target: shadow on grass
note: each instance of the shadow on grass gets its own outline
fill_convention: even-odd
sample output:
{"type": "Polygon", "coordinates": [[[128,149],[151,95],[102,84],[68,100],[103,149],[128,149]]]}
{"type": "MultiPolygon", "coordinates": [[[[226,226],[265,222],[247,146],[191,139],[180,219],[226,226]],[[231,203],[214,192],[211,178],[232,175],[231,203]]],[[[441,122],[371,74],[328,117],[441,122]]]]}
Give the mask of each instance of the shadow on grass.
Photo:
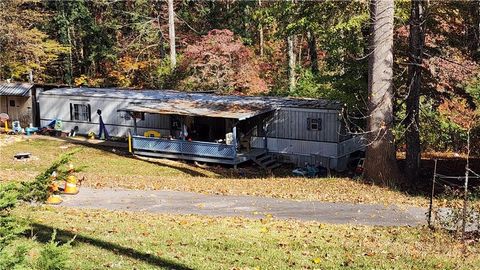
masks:
{"type": "MultiPolygon", "coordinates": [[[[184,173],[193,177],[210,177],[209,175],[180,165],[178,166],[161,161],[170,159],[159,158],[155,160],[154,158],[140,158],[128,152],[128,144],[125,142],[92,140],[74,139],[67,137],[53,137],[54,139],[64,141],[72,144],[84,146],[117,155],[125,158],[129,158],[159,166],[167,167],[184,173]],[[115,152],[111,150],[115,148],[115,152]]],[[[254,178],[265,177],[267,174],[262,170],[257,167],[251,167],[251,164],[242,164],[237,171],[218,164],[212,164],[212,166],[198,167],[217,174],[222,178],[254,178]]],[[[178,159],[174,161],[181,162],[178,159]]],[[[195,165],[186,165],[190,167],[195,165]]]]}
{"type": "Polygon", "coordinates": [[[56,240],[62,243],[65,243],[75,237],[73,244],[76,242],[80,242],[104,249],[113,253],[145,262],[155,267],[161,267],[170,269],[185,270],[194,269],[185,265],[150,254],[139,251],[132,248],[122,246],[114,243],[108,242],[95,238],[77,234],[64,230],[41,224],[37,223],[32,223],[32,230],[36,236],[36,240],[42,243],[50,242],[53,231],[56,230],[57,234],[56,240]]]}
{"type": "Polygon", "coordinates": [[[177,166],[173,164],[169,164],[162,162],[162,159],[158,159],[158,161],[151,160],[143,158],[138,158],[137,156],[131,155],[125,155],[125,157],[131,158],[140,161],[152,164],[158,166],[168,167],[168,168],[180,171],[191,176],[196,177],[208,177],[210,176],[201,172],[184,167],[180,166],[177,166]]]}
{"type": "Polygon", "coordinates": [[[105,141],[95,140],[93,144],[87,140],[82,140],[65,137],[55,137],[55,139],[61,140],[72,144],[79,145],[95,149],[126,158],[129,158],[159,166],[169,167],[169,168],[180,171],[191,176],[196,177],[209,177],[204,173],[180,166],[176,166],[172,164],[168,164],[161,162],[160,158],[158,162],[138,158],[132,155],[128,151],[128,145],[126,142],[110,141],[105,141]],[[110,150],[115,149],[115,152],[110,150]]]}

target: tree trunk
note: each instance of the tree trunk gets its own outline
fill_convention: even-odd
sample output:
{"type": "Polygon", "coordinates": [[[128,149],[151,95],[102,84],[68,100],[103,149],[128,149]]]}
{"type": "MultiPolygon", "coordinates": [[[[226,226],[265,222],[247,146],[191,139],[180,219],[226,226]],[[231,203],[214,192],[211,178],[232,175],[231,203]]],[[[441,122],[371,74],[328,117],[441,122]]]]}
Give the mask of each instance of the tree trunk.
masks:
{"type": "MultiPolygon", "coordinates": [[[[264,34],[262,22],[260,22],[259,27],[259,42],[260,56],[263,57],[264,55],[264,34]]],[[[258,5],[260,9],[262,6],[262,1],[260,0],[258,0],[258,5]]]]}
{"type": "Polygon", "coordinates": [[[175,69],[176,65],[176,57],[175,36],[174,15],[174,5],[173,0],[168,0],[168,14],[169,34],[170,54],[171,69],[175,69]]]}
{"type": "Polygon", "coordinates": [[[294,92],[296,83],[295,64],[294,42],[294,37],[295,36],[291,35],[287,37],[287,41],[288,59],[288,68],[289,88],[289,92],[292,93],[294,92]]]}
{"type": "Polygon", "coordinates": [[[309,31],[308,36],[308,41],[310,60],[311,66],[311,70],[313,74],[317,75],[319,71],[318,66],[318,57],[316,45],[316,38],[314,33],[312,32],[314,31],[309,31]]]}
{"type": "Polygon", "coordinates": [[[393,135],[391,131],[393,119],[393,86],[392,82],[393,74],[393,35],[394,13],[394,0],[370,0],[371,30],[369,66],[368,87],[368,105],[369,111],[367,125],[367,135],[368,143],[366,151],[365,170],[365,177],[375,183],[390,186],[395,186],[402,180],[399,171],[396,160],[396,155],[393,135]]]}
{"type": "Polygon", "coordinates": [[[294,44],[298,47],[297,52],[296,63],[298,66],[302,66],[302,47],[304,40],[303,34],[298,36],[296,36],[296,44],[294,44]],[[298,37],[300,36],[300,38],[298,37]]]}
{"type": "Polygon", "coordinates": [[[410,29],[409,40],[408,93],[406,100],[406,117],[405,121],[406,129],[406,175],[412,186],[417,182],[419,176],[420,162],[421,157],[419,125],[419,101],[421,86],[421,77],[423,57],[423,51],[425,39],[424,34],[425,26],[424,22],[425,16],[424,12],[425,6],[424,0],[411,1],[410,29]]]}

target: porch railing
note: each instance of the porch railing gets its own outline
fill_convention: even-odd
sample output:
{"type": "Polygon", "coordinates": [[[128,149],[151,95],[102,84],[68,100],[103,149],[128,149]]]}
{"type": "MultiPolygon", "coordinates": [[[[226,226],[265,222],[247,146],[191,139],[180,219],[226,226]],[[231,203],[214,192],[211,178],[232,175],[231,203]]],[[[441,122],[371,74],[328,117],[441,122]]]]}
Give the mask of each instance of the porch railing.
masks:
{"type": "Polygon", "coordinates": [[[196,141],[172,140],[145,137],[141,136],[132,136],[133,151],[138,150],[172,154],[217,158],[232,159],[236,159],[236,150],[233,145],[196,141]]]}

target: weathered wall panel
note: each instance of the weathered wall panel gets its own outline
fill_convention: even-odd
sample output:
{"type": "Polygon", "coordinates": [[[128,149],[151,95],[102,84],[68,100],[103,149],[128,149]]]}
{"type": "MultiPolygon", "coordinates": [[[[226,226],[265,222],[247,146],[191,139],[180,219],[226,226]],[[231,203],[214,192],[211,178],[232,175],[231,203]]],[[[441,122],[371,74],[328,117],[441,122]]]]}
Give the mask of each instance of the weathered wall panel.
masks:
{"type": "Polygon", "coordinates": [[[322,110],[294,108],[282,108],[277,110],[274,117],[268,125],[268,137],[278,138],[310,141],[339,142],[340,120],[338,111],[334,110],[322,110]],[[322,119],[322,130],[308,130],[308,118],[322,119]]]}
{"type": "MultiPolygon", "coordinates": [[[[132,118],[128,116],[125,112],[118,112],[117,110],[126,106],[131,102],[139,102],[136,100],[90,97],[77,97],[67,96],[63,97],[55,96],[40,95],[39,99],[40,105],[40,111],[41,125],[45,126],[54,119],[60,119],[63,121],[65,130],[69,130],[77,126],[79,127],[79,134],[87,134],[91,132],[99,133],[99,117],[97,113],[98,109],[102,110],[102,118],[111,136],[125,136],[129,129],[133,130],[134,123],[132,118]],[[70,103],[75,104],[89,104],[91,108],[91,122],[86,121],[84,122],[75,120],[71,120],[70,113],[70,103]]],[[[146,114],[144,120],[137,119],[137,125],[139,134],[143,134],[143,132],[151,129],[158,130],[163,135],[169,135],[170,119],[168,115],[162,115],[146,114]]]]}

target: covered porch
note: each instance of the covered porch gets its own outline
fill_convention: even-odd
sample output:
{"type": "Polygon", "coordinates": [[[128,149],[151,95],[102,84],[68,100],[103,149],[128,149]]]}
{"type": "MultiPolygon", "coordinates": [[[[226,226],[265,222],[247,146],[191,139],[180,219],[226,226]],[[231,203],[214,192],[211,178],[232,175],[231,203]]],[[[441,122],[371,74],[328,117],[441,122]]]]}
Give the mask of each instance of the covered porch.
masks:
{"type": "Polygon", "coordinates": [[[265,124],[266,119],[272,115],[273,109],[267,106],[251,105],[236,106],[235,104],[186,102],[182,99],[182,102],[153,102],[132,105],[119,110],[128,113],[133,119],[133,133],[130,137],[130,149],[134,154],[146,156],[224,164],[236,166],[241,163],[251,160],[266,153],[266,146],[261,148],[254,148],[250,147],[252,132],[257,126],[265,124]],[[146,114],[160,114],[168,117],[170,122],[169,132],[165,134],[147,131],[143,134],[139,134],[137,128],[137,122],[144,118],[146,114]]]}

